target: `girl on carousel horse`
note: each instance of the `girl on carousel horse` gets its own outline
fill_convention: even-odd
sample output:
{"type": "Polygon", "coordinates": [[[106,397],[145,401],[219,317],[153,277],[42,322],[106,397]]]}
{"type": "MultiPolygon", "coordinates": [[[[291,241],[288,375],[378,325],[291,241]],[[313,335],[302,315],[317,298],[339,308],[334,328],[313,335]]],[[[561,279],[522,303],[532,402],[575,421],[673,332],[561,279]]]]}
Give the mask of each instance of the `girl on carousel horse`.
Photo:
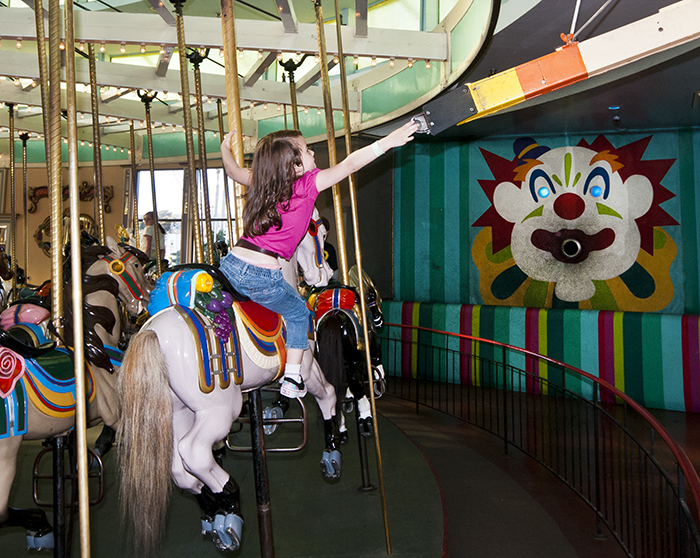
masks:
{"type": "Polygon", "coordinates": [[[284,280],[277,257],[289,259],[307,230],[316,198],[320,192],[338,183],[376,159],[392,148],[401,146],[412,140],[419,126],[411,121],[385,137],[353,153],[333,167],[321,170],[316,167],[314,154],[298,130],[284,130],[268,134],[257,143],[251,169],[239,167],[231,152],[231,131],[222,142],[222,161],[227,174],[234,181],[247,186],[243,216],[243,235],[229,253],[221,260],[220,269],[237,291],[263,306],[283,316],[287,327],[287,360],[281,391],[282,395],[292,398],[304,397],[306,389],[301,373],[302,352],[309,348],[308,335],[309,313],[306,301],[284,280]]]}

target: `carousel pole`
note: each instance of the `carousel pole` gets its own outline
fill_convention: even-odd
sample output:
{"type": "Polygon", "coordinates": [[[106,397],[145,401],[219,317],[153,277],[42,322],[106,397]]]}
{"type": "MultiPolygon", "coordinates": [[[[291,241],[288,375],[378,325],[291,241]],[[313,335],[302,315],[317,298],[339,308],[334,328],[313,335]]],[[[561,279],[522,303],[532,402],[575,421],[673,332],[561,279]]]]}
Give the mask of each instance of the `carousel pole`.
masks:
{"type": "Polygon", "coordinates": [[[51,298],[52,322],[60,336],[63,327],[63,292],[62,247],[63,237],[62,204],[61,132],[61,51],[59,47],[61,28],[61,16],[59,0],[49,0],[49,122],[50,126],[45,138],[50,141],[50,152],[49,169],[50,177],[49,188],[51,240],[52,251],[51,298]]]}
{"type": "Polygon", "coordinates": [[[134,121],[131,119],[129,128],[130,136],[130,154],[131,176],[131,202],[132,216],[133,238],[137,248],[140,246],[138,212],[137,190],[137,171],[136,158],[134,121]]]}
{"type": "Polygon", "coordinates": [[[206,144],[202,97],[200,66],[205,57],[200,53],[197,48],[187,56],[194,67],[195,95],[196,112],[198,123],[198,138],[200,169],[200,174],[202,187],[203,205],[205,220],[205,225],[207,248],[207,264],[214,266],[214,244],[213,233],[211,225],[211,212],[209,196],[208,180],[207,171],[208,173],[206,150],[206,144]]]}
{"type": "MultiPolygon", "coordinates": [[[[314,0],[317,36],[319,47],[320,64],[323,90],[323,96],[329,154],[329,166],[334,166],[337,162],[337,156],[329,77],[327,63],[327,54],[321,0],[314,0]]],[[[334,209],[336,224],[339,265],[342,284],[349,284],[344,225],[342,218],[342,202],[339,184],[334,184],[332,189],[334,209]]]]}
{"type": "MultiPolygon", "coordinates": [[[[228,113],[228,123],[229,131],[235,132],[231,142],[231,153],[239,166],[244,168],[244,150],[242,128],[242,121],[240,109],[240,95],[236,49],[235,26],[233,4],[233,0],[220,0],[221,12],[226,89],[228,113]]],[[[238,201],[245,192],[244,186],[234,182],[234,195],[236,230],[236,239],[242,235],[242,219],[240,214],[238,201]]]]}
{"type": "Polygon", "coordinates": [[[154,160],[150,108],[150,104],[155,97],[155,94],[147,92],[142,93],[138,90],[137,94],[144,104],[145,109],[146,121],[147,141],[149,153],[149,163],[153,209],[153,242],[156,252],[156,270],[159,277],[162,273],[162,264],[160,254],[160,231],[158,217],[156,194],[154,160]]]}
{"type": "Polygon", "coordinates": [[[101,154],[101,144],[99,127],[98,90],[96,79],[96,69],[95,50],[93,42],[88,44],[89,71],[93,136],[93,160],[94,186],[96,225],[99,240],[102,245],[106,244],[105,222],[104,211],[104,191],[102,167],[101,154]]]}
{"type": "MultiPolygon", "coordinates": [[[[224,189],[226,212],[228,232],[228,243],[230,247],[232,245],[234,237],[233,232],[233,226],[230,202],[230,195],[228,185],[228,177],[224,170],[224,183],[225,187],[224,189]]],[[[217,111],[219,131],[221,141],[223,141],[224,135],[223,115],[222,106],[222,100],[217,98],[217,111]]]]}
{"type": "Polygon", "coordinates": [[[183,107],[184,129],[186,144],[188,179],[189,190],[186,194],[190,208],[189,215],[193,226],[195,254],[195,263],[204,263],[203,252],[201,237],[198,198],[193,140],[189,85],[184,26],[182,8],[185,0],[170,0],[175,8],[181,83],[183,107]]]}
{"type": "MultiPolygon", "coordinates": [[[[46,66],[46,57],[44,17],[43,0],[34,0],[34,7],[36,31],[37,43],[37,51],[39,75],[39,81],[42,104],[42,117],[45,141],[44,142],[47,166],[47,180],[49,177],[50,148],[48,138],[50,134],[49,112],[46,110],[49,106],[49,87],[46,66]]],[[[25,269],[25,277],[28,276],[25,269]]],[[[47,183],[51,183],[49,179],[47,183]]]]}
{"type": "MultiPolygon", "coordinates": [[[[353,173],[349,177],[349,194],[352,217],[356,264],[359,278],[359,285],[361,309],[361,319],[364,342],[364,349],[367,373],[370,386],[370,398],[374,427],[374,435],[377,458],[378,475],[387,550],[387,554],[392,554],[383,471],[381,451],[379,437],[376,404],[374,393],[374,380],[371,360],[367,316],[369,315],[366,300],[359,231],[359,226],[355,182],[355,177],[353,173]]],[[[336,27],[340,70],[340,79],[342,95],[346,152],[346,158],[352,150],[351,123],[350,125],[346,69],[342,43],[342,31],[340,10],[338,0],[335,0],[336,27]]]]}
{"type": "MultiPolygon", "coordinates": [[[[280,64],[287,73],[289,80],[292,119],[293,123],[293,129],[299,130],[298,108],[296,92],[296,87],[294,73],[303,63],[308,56],[306,53],[297,64],[293,59],[289,59],[285,62],[280,64]]],[[[285,128],[286,126],[286,106],[285,108],[285,128]]]]}
{"type": "Polygon", "coordinates": [[[17,272],[16,243],[16,175],[15,170],[16,166],[15,159],[15,141],[14,116],[15,104],[6,104],[9,112],[8,127],[9,142],[10,174],[11,219],[10,217],[10,249],[9,253],[11,260],[11,267],[12,275],[11,282],[10,301],[16,300],[17,296],[17,287],[16,278],[17,272]]]}
{"type": "MultiPolygon", "coordinates": [[[[78,462],[79,517],[81,558],[90,558],[90,529],[88,475],[88,462],[86,432],[86,387],[84,365],[83,320],[83,304],[82,281],[72,280],[72,286],[75,380],[76,422],[75,426],[78,462]]],[[[71,272],[73,278],[81,277],[81,243],[79,194],[78,183],[78,142],[76,96],[76,77],[75,73],[73,0],[64,0],[64,25],[67,45],[71,48],[66,49],[66,94],[69,170],[70,227],[71,253],[71,272]]]]}
{"type": "Polygon", "coordinates": [[[24,273],[25,285],[28,284],[29,273],[28,270],[28,241],[29,237],[28,216],[28,193],[27,170],[27,142],[30,136],[28,132],[24,132],[19,135],[23,145],[22,153],[23,165],[23,207],[24,241],[24,273]]]}

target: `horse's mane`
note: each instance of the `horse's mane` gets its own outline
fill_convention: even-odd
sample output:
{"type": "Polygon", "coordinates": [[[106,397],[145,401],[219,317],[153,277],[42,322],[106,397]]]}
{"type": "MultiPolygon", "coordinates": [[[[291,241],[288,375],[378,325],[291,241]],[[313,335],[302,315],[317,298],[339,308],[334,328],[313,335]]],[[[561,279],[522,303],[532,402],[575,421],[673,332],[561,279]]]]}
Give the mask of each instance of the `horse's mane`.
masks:
{"type": "MultiPolygon", "coordinates": [[[[92,364],[113,373],[111,361],[99,336],[95,331],[95,327],[98,323],[107,331],[112,331],[116,323],[117,316],[110,310],[105,307],[92,305],[85,303],[83,307],[83,331],[85,351],[85,358],[92,364]]],[[[106,274],[96,275],[88,275],[87,271],[100,257],[112,253],[107,247],[95,245],[83,247],[81,254],[81,264],[83,296],[105,290],[117,298],[119,293],[119,285],[116,279],[106,274]]],[[[70,276],[64,283],[64,341],[69,346],[74,346],[73,315],[73,302],[70,276]]]]}

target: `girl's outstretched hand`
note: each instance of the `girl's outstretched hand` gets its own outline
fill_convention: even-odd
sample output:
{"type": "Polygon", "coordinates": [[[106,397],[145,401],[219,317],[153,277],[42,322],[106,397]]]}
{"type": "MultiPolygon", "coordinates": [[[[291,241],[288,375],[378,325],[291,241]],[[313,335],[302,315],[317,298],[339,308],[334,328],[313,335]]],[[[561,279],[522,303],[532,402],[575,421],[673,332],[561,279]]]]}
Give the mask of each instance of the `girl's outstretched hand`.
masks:
{"type": "Polygon", "coordinates": [[[382,140],[381,145],[382,149],[386,150],[404,145],[410,141],[412,141],[414,133],[419,129],[420,125],[413,119],[391,133],[382,140]]]}
{"type": "Polygon", "coordinates": [[[231,148],[231,141],[235,132],[235,130],[231,130],[230,132],[225,135],[221,145],[221,149],[223,150],[225,149],[230,152],[231,148]]]}

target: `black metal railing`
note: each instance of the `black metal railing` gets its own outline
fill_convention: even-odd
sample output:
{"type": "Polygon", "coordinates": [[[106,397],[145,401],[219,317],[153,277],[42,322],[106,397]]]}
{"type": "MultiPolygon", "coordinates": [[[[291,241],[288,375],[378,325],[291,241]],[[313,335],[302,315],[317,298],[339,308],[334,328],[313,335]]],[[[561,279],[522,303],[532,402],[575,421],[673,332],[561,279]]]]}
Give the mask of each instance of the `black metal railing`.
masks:
{"type": "Polygon", "coordinates": [[[700,508],[700,480],[686,453],[650,413],[614,386],[579,369],[520,348],[474,337],[412,326],[386,324],[380,333],[383,361],[387,375],[387,393],[415,402],[417,410],[424,405],[465,420],[501,438],[506,452],[515,447],[536,460],[577,493],[595,511],[599,533],[606,526],[629,557],[700,558],[700,536],[696,525],[700,508]]]}

